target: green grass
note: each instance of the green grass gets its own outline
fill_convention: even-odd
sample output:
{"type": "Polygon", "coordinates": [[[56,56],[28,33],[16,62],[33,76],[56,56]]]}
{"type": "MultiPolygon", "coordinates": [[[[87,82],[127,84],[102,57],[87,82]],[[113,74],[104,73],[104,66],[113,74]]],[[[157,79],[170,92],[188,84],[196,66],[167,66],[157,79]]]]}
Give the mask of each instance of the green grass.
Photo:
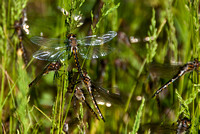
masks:
{"type": "MultiPolygon", "coordinates": [[[[159,95],[160,106],[157,100],[151,97],[156,90],[170,79],[171,74],[173,70],[164,70],[161,74],[156,69],[156,80],[150,77],[152,73],[148,66],[153,63],[159,63],[165,66],[179,62],[184,64],[199,57],[199,1],[185,1],[181,0],[153,1],[152,0],[142,1],[138,0],[134,1],[115,1],[111,0],[101,3],[94,1],[70,0],[59,0],[53,2],[49,0],[39,1],[21,1],[1,0],[0,17],[0,81],[1,85],[0,96],[0,133],[4,132],[9,133],[64,133],[63,128],[64,124],[68,123],[70,132],[79,133],[144,133],[155,132],[160,129],[160,125],[172,126],[181,117],[186,117],[191,119],[191,124],[190,133],[198,133],[200,126],[199,77],[198,73],[194,71],[185,75],[172,84],[159,95]],[[29,88],[28,85],[43,69],[48,62],[36,60],[31,58],[34,52],[40,48],[30,42],[29,38],[33,36],[39,36],[41,31],[45,37],[52,38],[60,38],[65,39],[66,34],[71,33],[77,34],[77,38],[81,38],[90,34],[104,34],[111,30],[118,32],[118,36],[106,44],[111,46],[113,49],[107,56],[93,60],[80,58],[80,62],[83,69],[86,69],[92,81],[111,92],[120,93],[121,100],[112,99],[112,106],[99,105],[101,111],[106,121],[105,123],[101,120],[97,120],[85,104],[80,102],[74,103],[74,91],[70,94],[68,87],[70,85],[68,77],[70,68],[73,72],[77,72],[73,59],[67,60],[63,63],[63,67],[59,71],[59,78],[53,80],[54,72],[51,72],[43,77],[34,88],[29,88]],[[24,41],[24,44],[30,60],[30,63],[26,68],[23,62],[22,56],[17,49],[19,41],[16,34],[11,38],[14,31],[13,26],[15,21],[21,18],[23,8],[27,8],[28,21],[30,33],[24,41]],[[126,41],[131,36],[137,37],[141,40],[148,36],[153,38],[146,42],[131,43],[126,41]],[[74,16],[81,16],[84,21],[75,21],[74,16]],[[64,14],[58,10],[58,6],[69,12],[64,14]],[[122,32],[124,32],[128,38],[122,38],[122,32]],[[161,77],[165,74],[169,75],[169,78],[161,77]]],[[[94,110],[92,102],[88,95],[87,100],[94,110]]]]}

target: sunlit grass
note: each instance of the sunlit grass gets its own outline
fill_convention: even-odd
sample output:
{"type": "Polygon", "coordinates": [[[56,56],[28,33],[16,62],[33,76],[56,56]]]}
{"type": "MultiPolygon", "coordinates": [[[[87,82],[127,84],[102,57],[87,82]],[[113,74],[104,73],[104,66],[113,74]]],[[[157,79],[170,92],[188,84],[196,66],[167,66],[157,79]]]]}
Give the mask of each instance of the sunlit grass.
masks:
{"type": "MultiPolygon", "coordinates": [[[[199,57],[199,1],[192,2],[179,0],[175,1],[170,0],[166,1],[152,1],[148,0],[144,2],[138,0],[134,1],[114,1],[94,2],[78,0],[59,0],[54,6],[47,0],[42,2],[38,1],[10,1],[2,0],[0,11],[0,62],[0,80],[1,84],[0,97],[0,118],[1,126],[0,133],[4,132],[15,133],[64,133],[63,128],[65,124],[71,125],[70,132],[79,133],[135,133],[146,124],[154,125],[152,123],[167,124],[171,125],[179,119],[180,115],[191,119],[191,133],[198,133],[200,125],[199,120],[200,107],[199,103],[199,76],[195,71],[184,75],[161,93],[158,96],[160,104],[156,100],[151,98],[154,92],[161,86],[167,82],[170,78],[159,78],[158,74],[155,81],[150,79],[150,71],[148,67],[149,63],[167,63],[167,65],[180,62],[184,64],[199,57]],[[17,51],[17,47],[19,40],[16,34],[11,38],[14,31],[13,26],[15,21],[20,19],[22,10],[26,7],[30,26],[30,36],[37,36],[42,32],[45,37],[51,37],[65,39],[66,34],[71,33],[77,34],[77,38],[81,38],[90,34],[102,35],[110,30],[118,32],[118,36],[106,44],[111,46],[112,50],[107,56],[93,60],[80,58],[81,67],[87,71],[92,81],[106,89],[112,92],[120,94],[124,104],[114,103],[109,107],[99,105],[101,111],[106,121],[98,120],[94,117],[85,104],[80,102],[80,106],[77,110],[74,106],[73,96],[74,92],[68,94],[69,78],[69,68],[74,72],[78,72],[74,66],[73,55],[70,60],[66,60],[59,72],[59,77],[53,81],[53,72],[49,73],[40,80],[37,85],[30,89],[28,85],[43,69],[48,62],[43,63],[37,60],[31,61],[29,66],[25,69],[21,53],[17,51]],[[141,42],[135,43],[130,43],[130,35],[139,38],[141,42]],[[69,14],[63,14],[56,5],[65,10],[69,14]],[[148,41],[144,42],[145,37],[153,37],[148,41]],[[80,16],[83,20],[78,21],[74,18],[80,16]],[[122,31],[125,35],[124,39],[122,36],[122,31]],[[45,26],[49,27],[45,31],[45,26]],[[38,6],[40,2],[42,6],[38,6]],[[142,100],[139,98],[146,98],[142,100]]],[[[35,48],[34,44],[24,44],[29,51],[31,57],[35,48]]],[[[92,101],[88,98],[90,106],[94,109],[92,101]]],[[[147,128],[143,133],[148,133],[150,128],[147,128]]],[[[164,70],[168,73],[172,73],[168,70],[164,70]]]]}

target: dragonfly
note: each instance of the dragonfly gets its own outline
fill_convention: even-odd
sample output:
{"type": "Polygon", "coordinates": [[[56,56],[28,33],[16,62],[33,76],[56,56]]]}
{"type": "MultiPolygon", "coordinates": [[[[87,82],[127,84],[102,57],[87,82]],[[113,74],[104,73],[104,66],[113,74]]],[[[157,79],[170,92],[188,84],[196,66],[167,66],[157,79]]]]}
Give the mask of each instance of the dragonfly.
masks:
{"type": "Polygon", "coordinates": [[[153,94],[152,98],[156,96],[165,89],[171,84],[185,74],[193,71],[194,70],[198,70],[200,62],[199,63],[198,59],[196,59],[192,62],[189,62],[182,66],[178,73],[170,80],[161,87],[153,94]]]}
{"type": "MultiPolygon", "coordinates": [[[[119,104],[123,105],[124,104],[123,100],[119,94],[112,93],[107,90],[104,88],[100,86],[98,86],[93,82],[90,79],[90,89],[92,92],[92,96],[94,96],[93,100],[92,100],[96,110],[100,118],[104,121],[106,121],[105,120],[101,112],[101,111],[98,106],[98,103],[107,102],[103,104],[105,104],[109,106],[111,106],[111,103],[119,105],[119,104]],[[97,98],[97,102],[96,100],[97,98]]],[[[68,86],[68,92],[72,94],[74,87],[76,91],[76,89],[75,86],[84,91],[84,88],[87,88],[83,83],[81,79],[82,78],[77,79],[78,75],[78,72],[74,72],[73,75],[71,72],[71,74],[68,86]]],[[[87,99],[88,95],[90,96],[90,94],[86,94],[88,93],[84,92],[85,99],[86,97],[87,99]]],[[[86,75],[88,76],[87,72],[85,70],[84,72],[84,76],[86,75]]]]}
{"type": "Polygon", "coordinates": [[[34,53],[33,57],[40,60],[56,61],[59,60],[63,61],[67,59],[67,50],[68,52],[71,47],[71,52],[74,56],[76,66],[80,74],[80,77],[83,78],[82,72],[81,69],[79,62],[78,54],[79,54],[84,58],[98,58],[107,55],[111,49],[109,45],[102,45],[109,41],[113,39],[117,34],[117,33],[113,31],[109,31],[109,32],[101,36],[91,35],[93,36],[87,36],[79,40],[76,39],[76,35],[75,34],[71,34],[67,35],[67,40],[65,40],[54,38],[48,39],[41,37],[36,36],[31,38],[30,40],[35,44],[36,44],[42,47],[41,49],[34,53]],[[93,51],[88,51],[91,47],[93,51]]]}
{"type": "Polygon", "coordinates": [[[37,83],[41,78],[43,75],[47,74],[52,71],[58,71],[61,67],[62,65],[60,61],[56,61],[56,62],[49,63],[43,70],[38,76],[37,74],[37,77],[29,84],[29,88],[32,87],[37,84],[37,83]]]}
{"type": "Polygon", "coordinates": [[[175,123],[171,124],[167,124],[162,122],[163,123],[150,123],[141,125],[141,127],[138,132],[140,133],[144,133],[148,130],[152,133],[160,133],[164,134],[173,133],[179,134],[188,133],[190,130],[191,124],[191,120],[186,118],[182,118],[184,119],[180,119],[175,123]]]}
{"type": "Polygon", "coordinates": [[[191,119],[189,119],[185,117],[181,119],[178,119],[177,124],[177,133],[182,133],[180,132],[187,131],[191,126],[191,119]]]}
{"type": "Polygon", "coordinates": [[[67,59],[67,50],[68,52],[71,47],[71,53],[74,55],[75,63],[81,78],[84,79],[80,64],[79,65],[79,61],[78,54],[79,54],[84,58],[98,58],[107,55],[111,50],[110,46],[108,45],[103,45],[107,42],[113,39],[117,34],[115,31],[109,31],[109,32],[101,36],[91,35],[93,36],[87,36],[79,40],[76,39],[76,35],[75,34],[71,34],[67,35],[67,40],[65,40],[54,38],[48,39],[41,37],[35,36],[30,39],[33,43],[38,45],[41,46],[41,49],[35,52],[33,56],[35,58],[41,60],[55,61],[59,60],[63,61],[67,59]],[[93,51],[88,51],[91,47],[93,51]]]}
{"type": "Polygon", "coordinates": [[[99,57],[107,55],[107,53],[111,48],[107,45],[102,45],[109,41],[113,39],[117,34],[117,33],[113,31],[109,31],[109,32],[101,36],[91,35],[93,36],[86,36],[86,37],[79,40],[76,39],[76,35],[75,34],[71,34],[67,35],[67,40],[53,39],[47,39],[40,37],[33,37],[32,36],[31,41],[35,44],[42,46],[41,50],[39,50],[32,56],[35,58],[40,60],[44,60],[53,61],[58,60],[65,61],[68,56],[66,55],[68,50],[71,49],[71,53],[73,54],[77,69],[80,75],[81,80],[85,85],[92,99],[94,105],[103,121],[105,121],[102,115],[94,98],[91,87],[91,80],[89,76],[84,74],[79,63],[79,61],[78,54],[79,54],[84,58],[88,58],[88,54],[92,58],[99,58],[99,57]],[[88,53],[91,51],[87,51],[92,47],[92,53],[88,53]],[[64,45],[59,45],[62,44],[64,45]]]}
{"type": "Polygon", "coordinates": [[[17,49],[22,51],[22,56],[24,60],[25,65],[29,64],[28,63],[27,53],[24,46],[22,40],[23,42],[23,38],[25,34],[29,34],[29,29],[28,31],[29,26],[26,24],[27,18],[26,10],[24,8],[22,12],[22,17],[19,19],[21,20],[15,21],[14,26],[15,31],[13,35],[11,37],[16,33],[17,33],[19,41],[19,44],[17,49]]]}

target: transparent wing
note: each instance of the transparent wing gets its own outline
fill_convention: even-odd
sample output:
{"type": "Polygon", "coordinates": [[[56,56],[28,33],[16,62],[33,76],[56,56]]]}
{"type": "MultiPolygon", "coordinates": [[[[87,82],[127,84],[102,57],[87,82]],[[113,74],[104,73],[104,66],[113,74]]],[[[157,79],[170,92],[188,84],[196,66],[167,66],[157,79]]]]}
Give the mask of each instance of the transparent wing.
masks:
{"type": "Polygon", "coordinates": [[[86,36],[86,37],[79,40],[77,40],[77,43],[80,45],[88,46],[92,46],[101,45],[113,39],[117,34],[117,32],[113,31],[109,31],[109,32],[101,36],[91,35],[93,36],[86,36]]]}
{"type": "MultiPolygon", "coordinates": [[[[109,32],[99,37],[95,35],[90,36],[86,36],[86,37],[80,40],[77,40],[78,45],[78,50],[80,54],[84,58],[90,59],[94,58],[98,58],[106,55],[112,50],[110,46],[108,45],[102,45],[105,43],[113,39],[117,34],[117,33],[113,31],[109,31],[109,32]]],[[[51,38],[49,39],[37,36],[35,36],[30,39],[33,43],[38,45],[42,47],[41,50],[37,51],[33,56],[35,58],[41,60],[55,61],[59,59],[64,60],[67,58],[66,52],[66,48],[69,47],[69,43],[68,40],[59,39],[55,38],[51,38]]]]}
{"type": "Polygon", "coordinates": [[[40,50],[39,50],[34,53],[33,57],[40,60],[55,61],[57,61],[59,59],[63,61],[66,59],[67,59],[67,53],[65,48],[61,48],[57,49],[53,48],[44,48],[40,50]]]}
{"type": "Polygon", "coordinates": [[[174,77],[174,74],[175,76],[178,72],[179,74],[179,71],[183,65],[177,65],[163,64],[155,63],[151,63],[148,68],[149,68],[150,75],[153,77],[158,78],[158,77],[161,78],[170,78],[170,79],[174,77]]]}
{"type": "Polygon", "coordinates": [[[113,49],[110,45],[102,45],[98,46],[91,46],[93,47],[87,46],[80,46],[78,49],[79,54],[84,58],[89,59],[93,59],[105,56],[110,53],[113,49]]]}
{"type": "Polygon", "coordinates": [[[53,48],[57,49],[61,48],[66,47],[66,44],[69,44],[67,40],[55,38],[48,38],[50,39],[37,36],[32,37],[30,38],[31,42],[32,42],[37,45],[40,46],[53,48]]]}
{"type": "Polygon", "coordinates": [[[102,100],[109,102],[113,104],[122,105],[124,105],[126,100],[119,94],[117,94],[110,92],[107,90],[99,86],[96,86],[92,81],[92,87],[95,98],[96,99],[98,100],[96,101],[104,101],[102,100]]]}
{"type": "Polygon", "coordinates": [[[78,51],[80,55],[84,58],[89,59],[97,58],[105,56],[110,53],[113,49],[110,45],[105,45],[103,44],[113,39],[117,34],[117,33],[113,31],[109,31],[109,32],[100,37],[95,36],[97,35],[88,36],[80,40],[77,40],[79,47],[78,51]]]}

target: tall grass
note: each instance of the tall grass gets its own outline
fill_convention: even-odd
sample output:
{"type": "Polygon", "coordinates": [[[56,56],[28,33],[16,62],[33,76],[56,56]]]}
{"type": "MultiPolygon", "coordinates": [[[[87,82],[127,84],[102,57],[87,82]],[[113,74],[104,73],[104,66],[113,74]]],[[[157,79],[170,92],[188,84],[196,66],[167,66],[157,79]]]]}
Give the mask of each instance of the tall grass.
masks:
{"type": "MultiPolygon", "coordinates": [[[[158,95],[159,102],[151,98],[156,89],[164,84],[173,76],[172,71],[166,69],[159,74],[160,69],[156,69],[155,73],[150,70],[149,66],[155,63],[163,64],[170,69],[170,64],[179,63],[184,64],[199,57],[199,0],[189,1],[178,0],[156,1],[149,0],[145,1],[115,1],[111,0],[107,1],[59,0],[52,4],[52,1],[47,0],[43,1],[13,1],[1,0],[0,17],[0,79],[1,86],[0,95],[0,123],[1,121],[0,133],[64,133],[64,127],[69,126],[69,132],[78,133],[149,133],[149,130],[156,133],[159,128],[160,124],[172,126],[182,116],[191,119],[191,128],[188,130],[192,133],[198,133],[199,129],[199,83],[199,75],[195,71],[182,77],[158,95]],[[30,64],[26,69],[20,51],[16,51],[19,40],[16,34],[11,38],[14,31],[13,26],[15,21],[22,17],[21,11],[27,7],[28,23],[30,27],[30,36],[27,36],[28,41],[31,36],[37,36],[42,32],[44,37],[65,39],[67,34],[72,33],[77,34],[77,38],[81,38],[93,34],[101,35],[111,30],[118,32],[118,36],[106,44],[112,49],[110,53],[104,57],[96,59],[84,59],[80,58],[81,67],[87,71],[92,81],[111,92],[120,94],[121,100],[113,98],[108,99],[106,98],[95,96],[96,100],[111,101],[111,108],[104,105],[99,105],[101,111],[106,121],[105,123],[101,120],[97,120],[84,103],[74,103],[74,90],[69,94],[69,70],[74,73],[77,72],[72,55],[71,59],[64,61],[62,67],[58,72],[60,76],[53,81],[54,72],[51,72],[43,77],[34,88],[29,88],[28,85],[43,68],[49,62],[42,62],[38,60],[31,60],[30,64]],[[136,43],[130,42],[131,35],[141,40],[136,43]],[[149,41],[144,41],[145,37],[151,37],[149,41]],[[162,74],[167,74],[168,78],[163,78],[162,74]],[[64,15],[60,10],[62,7],[64,15]],[[154,73],[155,79],[151,77],[154,73]],[[73,19],[79,17],[83,19],[73,19]]],[[[36,48],[35,44],[29,44],[24,40],[25,46],[31,57],[36,48]]],[[[86,95],[87,100],[94,110],[90,97],[86,95]]],[[[164,131],[172,132],[168,129],[164,131]]]]}
{"type": "Polygon", "coordinates": [[[25,133],[27,133],[29,129],[30,125],[30,121],[28,117],[28,105],[27,105],[29,100],[28,95],[28,81],[27,81],[29,77],[24,69],[22,69],[23,65],[23,63],[21,59],[20,55],[21,54],[16,52],[16,47],[17,41],[15,45],[11,42],[10,38],[13,32],[13,30],[11,30],[12,25],[13,25],[15,20],[19,18],[23,9],[26,5],[27,1],[4,1],[5,0],[1,1],[1,3],[2,8],[1,9],[1,44],[1,78],[1,85],[0,114],[0,120],[2,127],[0,133],[4,132],[8,130],[12,133],[17,131],[25,133]],[[8,129],[5,125],[5,120],[10,121],[6,123],[8,123],[10,127],[8,129]],[[13,54],[17,55],[20,57],[15,56],[11,55],[13,54]],[[17,122],[20,122],[20,125],[17,125],[17,122]],[[16,57],[18,58],[16,62],[15,61],[16,57]],[[13,65],[16,68],[12,68],[13,65]],[[7,109],[6,111],[4,110],[7,109]]]}

